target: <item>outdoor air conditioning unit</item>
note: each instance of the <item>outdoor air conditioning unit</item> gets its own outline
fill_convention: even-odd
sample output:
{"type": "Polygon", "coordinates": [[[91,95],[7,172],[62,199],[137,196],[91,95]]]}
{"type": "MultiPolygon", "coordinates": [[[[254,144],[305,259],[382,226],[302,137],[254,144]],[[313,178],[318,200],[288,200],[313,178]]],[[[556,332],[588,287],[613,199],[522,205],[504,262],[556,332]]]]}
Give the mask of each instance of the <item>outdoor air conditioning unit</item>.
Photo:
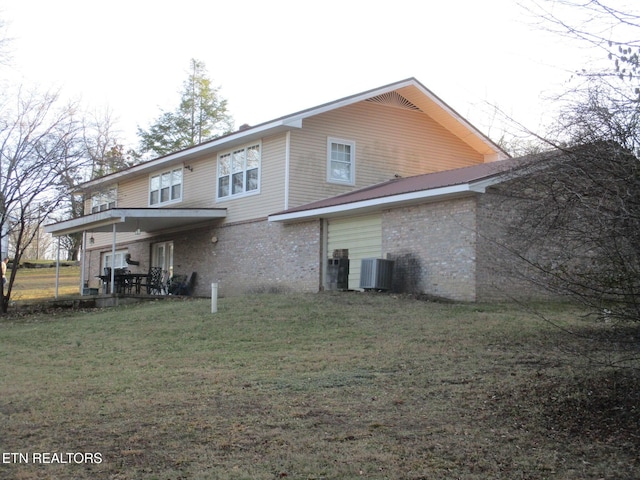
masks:
{"type": "Polygon", "coordinates": [[[392,260],[388,260],[376,258],[366,258],[361,260],[360,283],[360,288],[367,290],[369,289],[378,290],[387,290],[391,289],[392,280],[393,262],[392,260]]]}

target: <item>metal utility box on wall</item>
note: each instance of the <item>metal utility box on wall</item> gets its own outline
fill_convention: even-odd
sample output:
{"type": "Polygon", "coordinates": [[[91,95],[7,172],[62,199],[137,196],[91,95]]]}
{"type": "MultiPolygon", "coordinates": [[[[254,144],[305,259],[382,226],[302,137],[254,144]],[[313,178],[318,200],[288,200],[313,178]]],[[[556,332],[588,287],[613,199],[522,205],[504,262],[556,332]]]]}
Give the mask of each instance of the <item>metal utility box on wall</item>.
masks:
{"type": "Polygon", "coordinates": [[[334,250],[333,255],[334,258],[328,259],[327,274],[327,288],[330,290],[348,290],[349,272],[349,268],[348,249],[342,250],[334,250]]]}
{"type": "Polygon", "coordinates": [[[394,261],[376,258],[366,258],[361,260],[360,284],[360,288],[367,290],[369,289],[380,290],[387,290],[391,289],[392,283],[393,262],[394,261]]]}
{"type": "Polygon", "coordinates": [[[328,259],[327,276],[328,290],[348,290],[349,268],[349,259],[328,259]]]}

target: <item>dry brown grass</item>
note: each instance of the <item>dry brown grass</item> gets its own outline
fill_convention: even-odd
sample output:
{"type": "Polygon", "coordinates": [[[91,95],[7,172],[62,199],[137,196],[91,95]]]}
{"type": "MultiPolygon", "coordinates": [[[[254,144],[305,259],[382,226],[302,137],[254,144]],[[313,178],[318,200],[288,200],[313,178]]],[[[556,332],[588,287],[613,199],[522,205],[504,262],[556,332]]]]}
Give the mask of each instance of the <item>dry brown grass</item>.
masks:
{"type": "MultiPolygon", "coordinates": [[[[566,307],[544,307],[556,321],[575,332],[571,335],[511,306],[446,305],[387,295],[345,293],[308,295],[265,295],[219,299],[219,312],[212,316],[207,300],[161,301],[139,306],[79,313],[59,312],[0,321],[0,452],[100,452],[104,461],[99,464],[0,464],[1,479],[270,479],[285,478],[308,479],[486,479],[491,478],[634,479],[640,477],[638,390],[637,376],[609,370],[576,353],[604,329],[580,318],[576,310],[566,307]]],[[[599,358],[611,360],[637,354],[637,330],[620,331],[618,351],[588,349],[599,358]]]]}
{"type": "MultiPolygon", "coordinates": [[[[47,268],[20,268],[17,273],[11,297],[11,301],[20,303],[24,303],[52,299],[55,295],[56,269],[52,267],[47,268]]],[[[73,266],[65,266],[60,268],[59,284],[58,291],[59,296],[78,295],[80,282],[80,268],[73,266]]]]}

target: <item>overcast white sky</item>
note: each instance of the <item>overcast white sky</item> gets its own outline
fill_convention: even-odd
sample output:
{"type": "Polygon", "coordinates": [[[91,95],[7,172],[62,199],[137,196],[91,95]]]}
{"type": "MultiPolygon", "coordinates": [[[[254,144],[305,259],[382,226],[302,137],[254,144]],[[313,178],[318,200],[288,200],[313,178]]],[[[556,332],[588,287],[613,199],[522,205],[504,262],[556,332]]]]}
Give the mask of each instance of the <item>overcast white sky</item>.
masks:
{"type": "Polygon", "coordinates": [[[547,96],[561,90],[573,72],[584,65],[585,56],[593,53],[536,28],[515,0],[383,1],[325,0],[321,2],[274,0],[183,0],[175,3],[158,0],[111,0],[107,2],[80,0],[0,0],[0,14],[6,23],[8,36],[13,38],[11,77],[26,84],[38,84],[43,88],[60,87],[66,96],[80,99],[87,108],[100,109],[108,106],[115,114],[125,138],[135,140],[136,126],[146,127],[159,115],[160,109],[173,110],[179,104],[179,95],[191,57],[203,61],[213,82],[219,86],[237,126],[244,123],[255,124],[413,76],[484,132],[496,138],[501,134],[486,103],[494,104],[535,130],[548,109],[547,96]]]}

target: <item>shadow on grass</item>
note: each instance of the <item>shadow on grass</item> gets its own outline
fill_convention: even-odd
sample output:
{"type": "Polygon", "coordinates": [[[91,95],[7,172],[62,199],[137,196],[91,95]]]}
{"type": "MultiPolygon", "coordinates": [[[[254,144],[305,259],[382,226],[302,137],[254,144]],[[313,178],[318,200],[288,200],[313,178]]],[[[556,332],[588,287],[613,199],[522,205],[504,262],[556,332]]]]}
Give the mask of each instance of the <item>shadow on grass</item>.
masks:
{"type": "Polygon", "coordinates": [[[560,334],[551,343],[557,342],[565,353],[570,352],[576,363],[563,372],[540,369],[531,373],[531,380],[511,387],[500,394],[506,416],[512,420],[517,417],[530,428],[542,430],[545,435],[561,442],[576,439],[636,451],[640,444],[640,325],[619,325],[592,324],[573,330],[573,335],[560,334]]]}
{"type": "Polygon", "coordinates": [[[562,381],[542,381],[536,388],[544,415],[544,421],[540,423],[546,426],[549,431],[557,431],[573,437],[577,436],[602,443],[640,447],[640,379],[635,371],[633,375],[624,374],[618,371],[600,371],[596,373],[562,381]]]}

